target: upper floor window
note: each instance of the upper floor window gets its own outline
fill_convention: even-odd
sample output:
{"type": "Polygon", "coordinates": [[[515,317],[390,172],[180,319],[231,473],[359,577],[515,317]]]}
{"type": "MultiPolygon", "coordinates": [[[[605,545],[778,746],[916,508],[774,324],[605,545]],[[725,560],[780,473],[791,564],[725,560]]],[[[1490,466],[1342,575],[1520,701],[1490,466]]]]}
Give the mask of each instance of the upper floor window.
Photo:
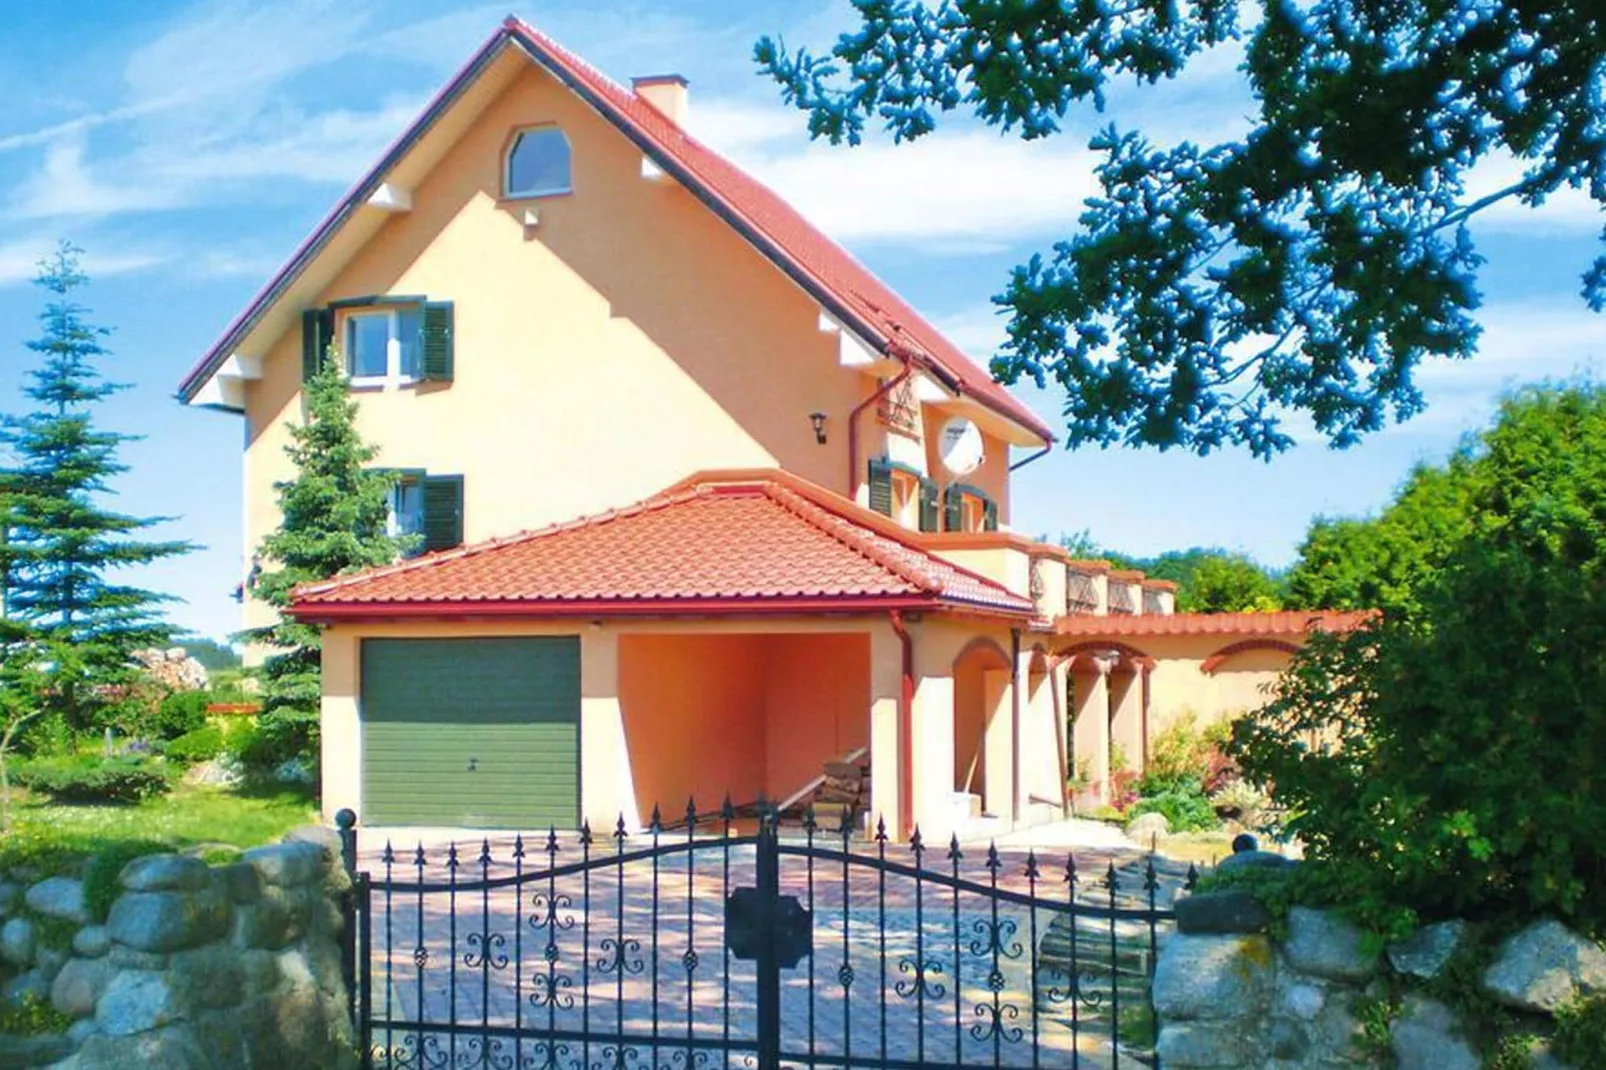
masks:
{"type": "Polygon", "coordinates": [[[387,382],[411,382],[419,377],[420,356],[423,319],[421,306],[393,306],[348,312],[344,318],[344,352],[347,362],[347,372],[354,384],[359,385],[387,382]]]}
{"type": "Polygon", "coordinates": [[[518,132],[508,150],[504,175],[504,196],[508,198],[525,198],[569,193],[571,189],[571,167],[569,142],[561,130],[555,127],[541,127],[518,132]]]}
{"type": "Polygon", "coordinates": [[[336,301],[327,306],[303,311],[302,340],[302,376],[304,380],[317,373],[334,355],[339,357],[342,370],[356,386],[453,381],[455,365],[455,320],[453,303],[412,296],[377,295],[336,301]]]}
{"type": "Polygon", "coordinates": [[[460,545],[463,540],[463,476],[445,475],[414,469],[391,470],[394,478],[390,493],[387,529],[392,536],[411,537],[407,556],[447,549],[460,545]]]}

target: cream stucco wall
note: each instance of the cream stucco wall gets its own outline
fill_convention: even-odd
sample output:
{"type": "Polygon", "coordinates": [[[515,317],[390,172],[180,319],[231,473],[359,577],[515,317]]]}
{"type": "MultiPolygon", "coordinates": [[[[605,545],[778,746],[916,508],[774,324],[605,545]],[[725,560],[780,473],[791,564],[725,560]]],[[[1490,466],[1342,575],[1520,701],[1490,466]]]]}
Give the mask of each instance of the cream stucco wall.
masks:
{"type": "MultiPolygon", "coordinates": [[[[513,81],[412,193],[413,210],[392,216],[317,298],[315,305],[371,294],[419,295],[455,302],[455,381],[360,391],[359,429],[381,452],[377,464],[464,475],[465,537],[470,543],[639,501],[699,469],[778,466],[849,497],[859,489],[865,459],[886,450],[887,435],[870,409],[861,416],[860,464],[849,485],[848,413],[875,390],[874,378],[839,364],[839,336],[820,330],[819,307],[703,204],[671,181],[643,178],[640,153],[623,135],[546,75],[532,67],[513,81]],[[502,153],[514,129],[556,122],[572,142],[573,194],[532,201],[499,199],[502,153]],[[817,443],[808,415],[826,413],[826,444],[817,443]],[[523,225],[529,208],[539,211],[538,226],[523,225]]],[[[292,475],[285,453],[290,425],[300,420],[301,333],[296,327],[269,346],[261,379],[246,382],[245,558],[279,520],[272,484],[292,475]]],[[[994,495],[1007,521],[1007,446],[989,438],[987,466],[970,480],[994,495]]],[[[246,624],[263,623],[267,607],[250,603],[246,624]]]]}

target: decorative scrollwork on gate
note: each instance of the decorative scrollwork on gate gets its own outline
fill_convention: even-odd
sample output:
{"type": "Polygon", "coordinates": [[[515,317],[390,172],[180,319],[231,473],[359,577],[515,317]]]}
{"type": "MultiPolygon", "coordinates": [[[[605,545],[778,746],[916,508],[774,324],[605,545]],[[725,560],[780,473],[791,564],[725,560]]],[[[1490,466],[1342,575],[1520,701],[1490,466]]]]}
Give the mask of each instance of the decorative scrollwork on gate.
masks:
{"type": "Polygon", "coordinates": [[[506,940],[502,933],[470,933],[465,939],[469,947],[463,958],[465,966],[472,969],[488,968],[494,970],[505,970],[509,963],[509,958],[505,950],[506,940]]]}
{"type": "Polygon", "coordinates": [[[933,980],[933,976],[942,974],[942,965],[933,959],[925,959],[918,962],[909,956],[900,960],[898,968],[900,974],[912,974],[912,978],[897,981],[894,986],[895,992],[901,997],[911,999],[922,996],[928,999],[941,999],[947,992],[946,986],[939,981],[933,980]]]}
{"type": "Polygon", "coordinates": [[[643,959],[638,957],[641,950],[641,942],[634,938],[617,939],[613,938],[605,938],[600,941],[601,956],[597,960],[597,970],[603,974],[613,974],[631,975],[643,973],[645,966],[643,959]]]}
{"type": "Polygon", "coordinates": [[[990,956],[996,954],[1009,959],[1018,959],[1025,953],[1022,944],[1015,938],[1019,930],[1018,923],[1013,919],[1002,918],[994,920],[978,919],[972,923],[972,930],[977,936],[970,943],[971,954],[978,956],[990,956]]]}

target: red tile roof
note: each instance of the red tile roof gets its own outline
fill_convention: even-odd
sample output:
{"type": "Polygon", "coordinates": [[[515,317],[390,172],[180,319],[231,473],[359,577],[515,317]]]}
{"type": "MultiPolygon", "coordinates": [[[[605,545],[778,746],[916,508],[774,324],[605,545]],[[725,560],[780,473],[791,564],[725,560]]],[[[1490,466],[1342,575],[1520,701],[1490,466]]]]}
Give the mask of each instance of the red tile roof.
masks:
{"type": "Polygon", "coordinates": [[[1267,612],[1145,614],[1100,616],[1080,615],[1061,618],[1056,625],[1057,634],[1064,635],[1098,637],[1118,637],[1181,635],[1238,635],[1247,636],[1302,635],[1314,630],[1345,631],[1355,628],[1373,615],[1371,611],[1331,611],[1292,610],[1267,612]]]}
{"type": "Polygon", "coordinates": [[[1032,615],[1032,602],[977,574],[948,563],[914,544],[855,519],[857,507],[843,499],[840,508],[826,508],[827,493],[802,495],[778,478],[743,482],[696,482],[621,510],[411,560],[298,589],[293,612],[304,620],[379,614],[389,619],[418,615],[495,613],[528,617],[627,614],[717,614],[925,609],[965,609],[1020,617],[1032,615]]]}
{"type": "Polygon", "coordinates": [[[484,60],[507,42],[515,43],[633,139],[664,168],[746,235],[755,245],[848,324],[856,326],[888,352],[914,360],[949,385],[1050,442],[1054,438],[1047,425],[851,255],[826,236],[770,189],[694,138],[650,104],[522,21],[510,17],[395,145],[377,167],[358,184],[179,385],[180,397],[189,401],[269,305],[346,218],[350,207],[365,200],[400,156],[484,67],[484,60]]]}

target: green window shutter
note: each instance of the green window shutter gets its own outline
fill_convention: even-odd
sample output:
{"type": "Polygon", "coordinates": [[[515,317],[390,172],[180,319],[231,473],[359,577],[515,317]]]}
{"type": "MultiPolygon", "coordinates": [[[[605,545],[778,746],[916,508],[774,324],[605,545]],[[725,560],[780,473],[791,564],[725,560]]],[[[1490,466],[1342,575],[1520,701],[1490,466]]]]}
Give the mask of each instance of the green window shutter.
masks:
{"type": "Polygon", "coordinates": [[[306,309],[302,317],[302,333],[303,359],[302,374],[303,381],[309,379],[321,369],[333,336],[333,312],[328,309],[306,309]]]}
{"type": "Polygon", "coordinates": [[[893,511],[892,488],[892,469],[884,461],[870,460],[868,467],[868,503],[871,510],[890,517],[893,511]]]}
{"type": "Polygon", "coordinates": [[[944,531],[957,532],[963,531],[963,493],[955,487],[950,486],[944,493],[944,531]]]}
{"type": "Polygon", "coordinates": [[[440,302],[426,302],[423,307],[420,348],[420,377],[427,381],[450,382],[454,378],[455,356],[454,329],[454,307],[452,301],[440,302]]]}
{"type": "Polygon", "coordinates": [[[920,515],[919,524],[921,532],[938,532],[940,528],[939,496],[937,486],[932,480],[922,479],[920,486],[920,515]]]}
{"type": "Polygon", "coordinates": [[[997,503],[990,499],[985,499],[983,505],[983,529],[987,531],[996,531],[998,527],[998,514],[997,503]]]}
{"type": "Polygon", "coordinates": [[[423,551],[428,552],[453,548],[463,543],[463,477],[459,475],[428,475],[423,480],[423,551]]]}

